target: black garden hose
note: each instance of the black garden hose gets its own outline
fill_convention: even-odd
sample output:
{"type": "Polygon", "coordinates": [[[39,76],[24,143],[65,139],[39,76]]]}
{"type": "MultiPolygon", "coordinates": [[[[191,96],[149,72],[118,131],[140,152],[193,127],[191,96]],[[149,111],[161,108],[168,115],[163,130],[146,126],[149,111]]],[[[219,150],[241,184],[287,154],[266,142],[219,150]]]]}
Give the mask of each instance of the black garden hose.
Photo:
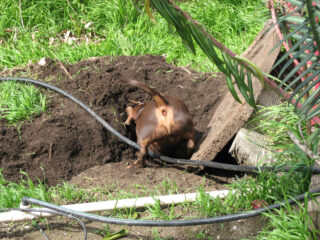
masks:
{"type": "MultiPolygon", "coordinates": [[[[43,212],[61,215],[77,220],[81,225],[84,230],[84,240],[88,239],[87,238],[87,230],[84,224],[80,218],[86,219],[90,221],[95,221],[109,224],[113,224],[131,226],[167,227],[190,226],[201,225],[234,221],[248,218],[260,215],[260,214],[277,209],[287,204],[292,204],[303,201],[305,198],[307,193],[305,193],[300,195],[282,202],[273,204],[259,209],[234,214],[215,217],[195,219],[183,220],[168,220],[164,221],[152,220],[142,220],[122,219],[106,217],[82,212],[68,209],[69,208],[62,207],[36,199],[28,197],[23,197],[22,202],[23,206],[37,205],[48,209],[36,209],[14,208],[0,209],[0,212],[5,212],[13,210],[17,211],[34,212],[43,212]]],[[[311,191],[307,196],[308,198],[314,194],[320,194],[320,187],[311,191]]],[[[46,235],[42,233],[45,237],[47,239],[46,235]]]]}
{"type": "MultiPolygon", "coordinates": [[[[121,219],[106,217],[72,210],[49,203],[35,199],[27,197],[23,197],[22,202],[23,204],[28,205],[32,204],[48,208],[55,211],[60,213],[67,214],[70,216],[84,218],[91,221],[96,221],[110,224],[114,224],[132,226],[139,226],[162,227],[189,226],[200,225],[233,221],[252,217],[260,215],[262,213],[276,209],[287,204],[292,204],[304,200],[307,193],[305,193],[298,196],[288,200],[277,203],[255,210],[228,215],[206,218],[183,220],[168,220],[164,221],[154,220],[143,220],[121,219]]],[[[310,194],[320,193],[320,187],[311,191],[310,194]]]]}
{"type": "MultiPolygon", "coordinates": [[[[84,240],[88,239],[87,238],[87,229],[85,226],[85,225],[82,220],[75,216],[61,212],[62,211],[57,211],[49,209],[37,209],[19,208],[8,208],[4,209],[0,209],[0,212],[17,211],[19,211],[31,213],[31,214],[36,212],[40,213],[44,213],[55,214],[63,216],[68,217],[75,220],[79,222],[79,223],[82,227],[84,232],[84,240]]],[[[41,233],[43,234],[45,239],[48,239],[47,235],[42,231],[38,225],[38,229],[39,228],[41,233]]]]}
{"type": "MultiPolygon", "coordinates": [[[[91,115],[109,131],[114,135],[124,142],[130,146],[135,148],[138,150],[140,149],[139,145],[135,142],[129,139],[121,134],[111,126],[90,108],[85,104],[70,94],[57,87],[41,81],[32,79],[16,77],[0,77],[0,81],[13,81],[26,83],[30,83],[40,87],[48,89],[58,93],[66,97],[71,100],[77,104],[85,110],[91,115]]],[[[158,155],[151,151],[149,151],[149,156],[156,157],[165,162],[170,163],[188,165],[199,165],[212,168],[227,170],[231,171],[248,172],[257,172],[261,170],[269,170],[279,172],[288,172],[291,168],[287,166],[279,168],[269,167],[240,166],[239,165],[227,164],[215,162],[210,162],[199,160],[177,159],[165,156],[158,155]]],[[[320,168],[316,167],[301,167],[295,171],[309,171],[313,174],[320,174],[320,168]]]]}
{"type": "MultiPolygon", "coordinates": [[[[87,237],[86,229],[82,221],[77,218],[79,217],[84,218],[89,220],[112,224],[135,226],[156,226],[161,227],[188,226],[218,223],[232,221],[253,217],[259,215],[264,212],[277,209],[286,204],[292,204],[305,199],[306,193],[304,193],[292,199],[290,199],[255,210],[235,214],[216,217],[196,219],[184,220],[157,221],[153,220],[137,220],[119,219],[100,216],[81,212],[72,210],[32,198],[24,197],[22,201],[24,205],[28,205],[33,204],[47,208],[55,212],[78,220],[84,229],[85,235],[84,239],[88,238],[87,237]]],[[[76,103],[89,113],[109,131],[117,137],[129,145],[139,150],[139,145],[122,135],[111,126],[86,105],[73,96],[54,86],[40,81],[24,78],[2,78],[1,76],[0,81],[13,81],[29,83],[57,92],[68,98],[76,103]]],[[[234,171],[255,172],[261,170],[289,171],[291,167],[285,167],[281,169],[275,169],[271,167],[249,167],[218,163],[214,162],[198,161],[183,159],[176,159],[164,156],[160,156],[150,152],[151,156],[160,158],[160,159],[165,162],[192,165],[200,165],[208,167],[234,171]]],[[[313,174],[320,173],[320,168],[311,167],[311,168],[304,167],[299,169],[303,170],[307,170],[313,173],[313,174]]],[[[311,191],[310,194],[320,193],[320,187],[311,191]]],[[[0,209],[0,212],[11,210],[9,209],[0,209]]],[[[19,209],[23,211],[28,211],[25,209],[19,209]]]]}

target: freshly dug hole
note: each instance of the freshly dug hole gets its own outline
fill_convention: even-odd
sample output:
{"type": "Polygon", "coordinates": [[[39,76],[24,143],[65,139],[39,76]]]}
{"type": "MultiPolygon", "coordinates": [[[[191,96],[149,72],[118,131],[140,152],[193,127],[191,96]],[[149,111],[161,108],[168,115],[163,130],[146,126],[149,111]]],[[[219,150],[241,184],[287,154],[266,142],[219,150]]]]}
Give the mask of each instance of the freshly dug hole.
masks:
{"type": "MultiPolygon", "coordinates": [[[[225,81],[220,74],[205,74],[167,64],[163,57],[146,55],[135,57],[107,57],[90,59],[65,67],[73,79],[68,78],[66,74],[55,61],[48,60],[45,66],[32,65],[24,69],[16,69],[11,76],[29,76],[29,71],[36,79],[48,81],[73,95],[88,105],[111,125],[124,135],[129,136],[128,130],[124,127],[123,123],[126,118],[124,111],[130,100],[143,102],[151,98],[147,94],[140,90],[122,83],[120,79],[131,78],[145,82],[165,94],[179,97],[186,103],[193,118],[196,130],[196,145],[200,144],[199,140],[207,130],[207,125],[221,98],[227,91],[225,81]]],[[[7,180],[20,181],[20,170],[27,172],[33,180],[38,178],[50,185],[55,185],[60,180],[69,180],[74,176],[91,167],[119,161],[129,165],[135,157],[133,149],[120,141],[108,132],[89,115],[72,102],[54,93],[46,91],[49,97],[48,111],[35,118],[31,123],[24,123],[18,132],[17,127],[8,127],[4,120],[0,120],[0,168],[4,168],[3,173],[7,180]]]]}

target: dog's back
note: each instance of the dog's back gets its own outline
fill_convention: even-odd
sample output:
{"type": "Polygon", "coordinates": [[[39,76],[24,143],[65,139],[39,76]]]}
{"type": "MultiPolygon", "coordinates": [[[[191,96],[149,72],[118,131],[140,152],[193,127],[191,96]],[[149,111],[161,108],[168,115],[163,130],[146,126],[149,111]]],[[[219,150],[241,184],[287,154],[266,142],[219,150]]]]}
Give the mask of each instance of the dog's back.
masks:
{"type": "Polygon", "coordinates": [[[152,96],[153,100],[135,108],[127,107],[128,118],[126,124],[130,123],[133,118],[136,123],[136,127],[137,141],[141,148],[138,160],[134,163],[144,166],[144,160],[148,147],[152,150],[158,153],[163,154],[168,152],[175,148],[180,143],[182,139],[188,139],[188,144],[187,146],[190,153],[194,147],[194,128],[192,120],[186,105],[180,100],[174,97],[163,95],[152,89],[145,84],[134,80],[126,80],[126,82],[143,90],[152,96]]]}

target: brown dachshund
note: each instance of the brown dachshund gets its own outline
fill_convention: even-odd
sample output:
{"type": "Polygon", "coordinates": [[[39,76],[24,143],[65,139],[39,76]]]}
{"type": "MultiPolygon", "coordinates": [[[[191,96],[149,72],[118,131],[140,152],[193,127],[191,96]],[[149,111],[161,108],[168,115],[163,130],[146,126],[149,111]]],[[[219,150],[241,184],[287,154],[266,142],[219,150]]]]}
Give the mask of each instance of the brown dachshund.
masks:
{"type": "Polygon", "coordinates": [[[138,159],[133,163],[143,168],[145,165],[145,158],[147,154],[147,150],[149,149],[159,154],[165,154],[171,152],[184,139],[188,140],[187,145],[188,155],[194,150],[194,127],[192,119],[186,106],[182,101],[174,97],[163,95],[159,93],[145,84],[134,80],[126,80],[124,81],[143,90],[152,96],[153,101],[149,101],[144,104],[139,105],[135,107],[127,107],[126,112],[128,117],[124,124],[129,125],[134,120],[136,124],[136,129],[137,141],[140,147],[140,151],[138,155],[138,159]]]}

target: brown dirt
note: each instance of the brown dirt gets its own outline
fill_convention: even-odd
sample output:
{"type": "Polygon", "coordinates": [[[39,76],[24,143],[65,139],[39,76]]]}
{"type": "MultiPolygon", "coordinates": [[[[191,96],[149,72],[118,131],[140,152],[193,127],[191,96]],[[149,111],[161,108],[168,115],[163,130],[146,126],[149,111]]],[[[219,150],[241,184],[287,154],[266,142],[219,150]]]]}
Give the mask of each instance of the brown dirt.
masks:
{"type": "MultiPolygon", "coordinates": [[[[170,95],[178,96],[185,101],[189,108],[196,126],[198,140],[205,133],[208,122],[222,94],[226,92],[226,86],[223,78],[195,72],[191,70],[185,70],[166,63],[164,58],[157,56],[144,56],[138,57],[97,58],[80,62],[76,64],[65,66],[73,78],[73,80],[68,79],[58,63],[48,60],[46,66],[30,65],[28,71],[39,80],[44,79],[70,93],[88,105],[111,125],[124,135],[129,136],[129,131],[124,127],[123,123],[126,117],[124,111],[130,100],[144,101],[150,97],[142,91],[121,82],[122,78],[132,78],[143,81],[150,85],[154,86],[160,91],[170,95]]],[[[5,121],[0,121],[0,166],[4,168],[3,173],[8,180],[19,181],[20,170],[27,172],[32,179],[38,178],[50,185],[55,185],[60,180],[69,180],[74,176],[91,167],[108,163],[134,159],[134,150],[130,148],[108,132],[88,114],[74,103],[54,93],[50,93],[50,102],[47,114],[42,114],[31,122],[23,124],[19,130],[15,127],[7,127],[5,121]]],[[[20,70],[19,75],[23,75],[20,70]]]]}
{"type": "MultiPolygon", "coordinates": [[[[163,165],[156,161],[148,161],[145,169],[129,167],[135,158],[135,151],[112,135],[106,130],[94,119],[82,109],[72,102],[55,93],[43,90],[49,97],[49,104],[47,112],[37,117],[31,122],[25,122],[20,128],[9,126],[4,120],[0,121],[0,166],[6,179],[19,182],[21,176],[20,171],[27,172],[32,180],[39,179],[50,186],[55,185],[61,181],[69,181],[85,188],[96,186],[109,186],[116,184],[119,189],[134,191],[133,184],[139,184],[150,188],[168,178],[174,180],[181,192],[193,189],[203,183],[203,176],[206,175],[205,188],[208,190],[225,189],[224,184],[229,183],[234,179],[234,175],[216,170],[208,172],[190,168],[186,170],[185,166],[163,165]]],[[[130,100],[143,102],[151,98],[140,90],[122,83],[120,79],[131,78],[146,82],[165,94],[177,96],[185,102],[189,109],[194,121],[196,130],[196,149],[200,144],[200,138],[208,132],[207,126],[222,97],[228,91],[224,79],[220,74],[198,73],[193,70],[174,66],[167,63],[163,57],[146,55],[137,57],[110,57],[94,58],[71,65],[64,65],[72,77],[71,80],[57,61],[47,60],[46,66],[31,65],[24,69],[17,69],[10,73],[14,76],[32,76],[37,79],[46,81],[61,88],[79,99],[89,106],[111,125],[124,135],[134,139],[134,134],[122,125],[126,118],[124,111],[130,100]]],[[[204,226],[194,228],[164,228],[159,230],[165,238],[170,236],[174,239],[192,239],[195,232],[202,230],[214,235],[214,239],[238,239],[233,235],[227,233],[250,223],[251,219],[238,224],[229,223],[224,225],[204,226]]],[[[24,229],[11,228],[10,239],[16,236],[25,239],[41,239],[41,234],[35,229],[28,231],[24,229]]],[[[152,239],[151,229],[145,228],[135,228],[130,239],[152,239]]],[[[239,236],[248,236],[260,228],[251,227],[243,230],[239,236]]],[[[56,239],[68,238],[53,232],[61,230],[61,226],[51,228],[56,239]]],[[[78,234],[70,236],[68,239],[82,239],[81,230],[78,234]]],[[[182,149],[176,153],[180,157],[184,157],[182,149]]],[[[5,236],[4,232],[0,229],[0,237],[5,236]]],[[[99,228],[101,224],[93,225],[99,228]]],[[[95,237],[89,239],[101,239],[95,237]]]]}
{"type": "MultiPolygon", "coordinates": [[[[152,240],[156,239],[169,240],[191,240],[195,239],[210,240],[227,240],[250,239],[255,239],[254,237],[266,222],[266,219],[262,219],[259,217],[255,217],[251,218],[229,222],[198,226],[180,227],[134,227],[111,225],[93,222],[84,221],[88,232],[88,240],[99,240],[104,239],[95,232],[107,227],[112,232],[117,232],[124,228],[128,230],[129,232],[127,236],[120,238],[122,240],[152,240]]],[[[69,221],[60,217],[56,217],[54,218],[38,224],[45,232],[50,239],[77,240],[83,240],[83,228],[73,221],[69,221]]],[[[14,225],[4,227],[0,225],[0,235],[0,239],[5,240],[40,240],[44,239],[38,228],[34,227],[30,224],[21,225],[13,224],[14,225]],[[8,232],[5,235],[1,230],[8,232]]]]}

